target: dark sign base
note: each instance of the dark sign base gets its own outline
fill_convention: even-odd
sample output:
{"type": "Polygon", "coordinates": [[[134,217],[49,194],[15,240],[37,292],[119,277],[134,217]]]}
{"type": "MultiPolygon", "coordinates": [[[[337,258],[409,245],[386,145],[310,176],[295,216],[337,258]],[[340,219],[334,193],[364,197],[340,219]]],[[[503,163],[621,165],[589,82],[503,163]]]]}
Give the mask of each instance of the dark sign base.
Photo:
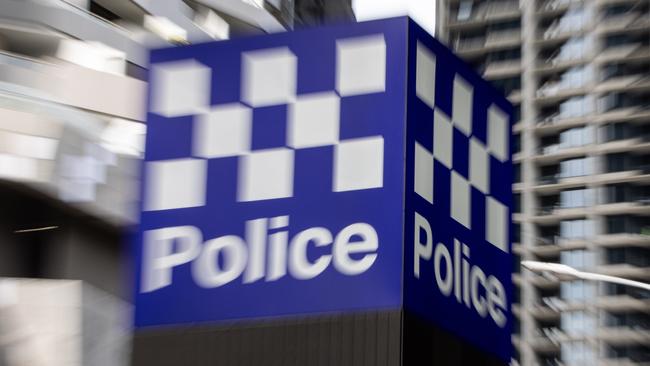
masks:
{"type": "Polygon", "coordinates": [[[162,366],[171,365],[280,366],[318,366],[322,365],[349,366],[449,365],[458,366],[504,366],[508,364],[464,342],[457,337],[406,312],[398,311],[382,311],[351,314],[231,323],[227,324],[162,327],[137,330],[134,337],[132,365],[137,366],[151,365],[162,366]]]}

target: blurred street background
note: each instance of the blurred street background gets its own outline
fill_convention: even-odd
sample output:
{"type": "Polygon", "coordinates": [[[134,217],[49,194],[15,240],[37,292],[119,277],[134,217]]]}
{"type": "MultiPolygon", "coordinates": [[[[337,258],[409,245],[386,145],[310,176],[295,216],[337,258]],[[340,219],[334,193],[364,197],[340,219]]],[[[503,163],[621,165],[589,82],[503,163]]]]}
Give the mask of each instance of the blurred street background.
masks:
{"type": "Polygon", "coordinates": [[[81,365],[129,365],[132,317],[128,236],[137,219],[139,164],[144,148],[147,62],[149,49],[380,17],[410,14],[505,94],[516,107],[515,150],[514,280],[516,292],[513,366],[595,365],[606,366],[650,365],[650,292],[632,287],[580,280],[563,281],[553,276],[521,269],[520,260],[560,263],[582,270],[650,283],[650,0],[429,0],[425,1],[319,0],[0,0],[0,366],[81,365]]]}

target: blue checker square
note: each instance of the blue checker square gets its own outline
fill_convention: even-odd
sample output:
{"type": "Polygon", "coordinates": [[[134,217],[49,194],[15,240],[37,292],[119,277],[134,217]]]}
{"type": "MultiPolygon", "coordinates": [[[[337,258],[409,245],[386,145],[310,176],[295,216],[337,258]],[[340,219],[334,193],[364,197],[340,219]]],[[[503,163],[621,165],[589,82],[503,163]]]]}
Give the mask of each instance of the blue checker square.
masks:
{"type": "Polygon", "coordinates": [[[141,327],[379,310],[408,311],[487,352],[509,361],[512,316],[511,249],[511,104],[464,63],[408,18],[396,18],[153,50],[150,56],[148,130],[141,188],[140,220],[133,244],[135,283],[135,327],[141,327]]]}
{"type": "Polygon", "coordinates": [[[283,147],[286,145],[287,133],[287,105],[275,105],[266,107],[254,108],[252,111],[253,115],[252,138],[252,150],[259,150],[271,148],[283,147]]]}

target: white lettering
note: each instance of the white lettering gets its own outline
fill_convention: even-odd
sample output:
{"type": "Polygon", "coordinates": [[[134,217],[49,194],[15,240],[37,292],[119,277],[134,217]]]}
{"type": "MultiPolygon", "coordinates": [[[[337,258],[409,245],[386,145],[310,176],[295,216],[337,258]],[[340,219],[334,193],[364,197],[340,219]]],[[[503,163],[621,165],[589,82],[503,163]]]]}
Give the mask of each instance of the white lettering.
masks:
{"type": "Polygon", "coordinates": [[[206,288],[213,288],[225,285],[240,277],[243,284],[253,283],[262,280],[269,282],[276,281],[289,274],[296,279],[309,280],[323,273],[333,262],[333,267],[340,273],[351,276],[363,273],[372,267],[378,256],[377,252],[379,245],[378,235],[374,228],[366,223],[355,223],[346,227],[334,237],[328,229],[321,227],[309,228],[298,233],[289,241],[289,216],[278,216],[271,218],[263,218],[246,221],[245,239],[235,235],[228,235],[215,238],[202,243],[202,233],[198,228],[191,226],[182,226],[145,231],[143,235],[143,259],[140,291],[144,293],[154,291],[172,284],[174,268],[190,263],[193,279],[197,285],[206,288]],[[315,256],[313,248],[323,248],[326,252],[315,256]],[[327,246],[332,247],[327,254],[327,246]]]}
{"type": "Polygon", "coordinates": [[[347,275],[357,275],[366,271],[372,266],[377,257],[376,251],[378,248],[378,239],[377,234],[373,227],[365,223],[355,223],[344,228],[336,237],[333,250],[333,263],[336,269],[340,272],[347,275]],[[361,259],[355,260],[350,257],[350,254],[358,254],[361,253],[366,253],[361,259]],[[355,236],[361,237],[360,241],[350,241],[355,236]]]}
{"type": "MultiPolygon", "coordinates": [[[[452,253],[445,244],[440,242],[435,245],[432,264],[436,285],[442,295],[454,298],[458,304],[464,304],[467,308],[475,310],[483,319],[489,314],[496,325],[502,328],[507,324],[507,301],[504,286],[497,278],[491,275],[487,276],[479,266],[470,263],[470,247],[457,239],[453,239],[452,253]]],[[[413,249],[414,253],[413,259],[414,277],[420,278],[421,269],[431,258],[432,245],[433,239],[430,225],[427,219],[415,212],[413,249]],[[422,232],[426,233],[426,241],[421,236],[422,232]]]]}
{"type": "Polygon", "coordinates": [[[506,308],[506,303],[505,290],[502,284],[498,279],[493,276],[489,276],[488,281],[487,295],[488,301],[488,310],[490,315],[497,325],[502,328],[506,325],[507,320],[503,312],[506,308]]]}
{"type": "Polygon", "coordinates": [[[192,270],[194,278],[198,285],[207,288],[219,287],[228,283],[240,276],[246,266],[247,256],[246,245],[240,237],[230,235],[221,237],[207,241],[204,246],[201,254],[192,266],[192,270]],[[221,267],[218,260],[220,252],[223,258],[221,267]]]}
{"type": "Polygon", "coordinates": [[[298,279],[310,279],[316,277],[325,270],[330,263],[331,259],[331,255],[323,255],[311,264],[307,257],[307,245],[312,241],[316,247],[320,247],[332,244],[332,235],[327,229],[320,227],[316,227],[305,230],[299,233],[291,240],[290,249],[289,269],[292,275],[298,279]]]}
{"type": "Polygon", "coordinates": [[[432,245],[432,235],[431,228],[427,220],[415,211],[415,222],[414,235],[415,239],[414,252],[414,276],[419,279],[420,275],[420,259],[428,260],[431,258],[433,246],[432,245]],[[422,245],[421,235],[422,229],[426,234],[426,243],[422,245]]]}
{"type": "Polygon", "coordinates": [[[146,231],[143,236],[143,263],[141,285],[141,291],[144,293],[153,291],[172,284],[172,268],[176,266],[190,262],[198,256],[201,249],[202,235],[199,229],[192,226],[179,226],[146,231]],[[173,243],[177,243],[175,249],[173,243]]]}
{"type": "Polygon", "coordinates": [[[452,270],[452,263],[451,256],[447,248],[443,244],[439,243],[435,248],[434,259],[434,270],[436,282],[440,290],[445,296],[449,296],[452,290],[453,283],[452,270]],[[441,259],[444,259],[446,271],[444,280],[442,277],[440,271],[442,267],[441,263],[441,259]]]}

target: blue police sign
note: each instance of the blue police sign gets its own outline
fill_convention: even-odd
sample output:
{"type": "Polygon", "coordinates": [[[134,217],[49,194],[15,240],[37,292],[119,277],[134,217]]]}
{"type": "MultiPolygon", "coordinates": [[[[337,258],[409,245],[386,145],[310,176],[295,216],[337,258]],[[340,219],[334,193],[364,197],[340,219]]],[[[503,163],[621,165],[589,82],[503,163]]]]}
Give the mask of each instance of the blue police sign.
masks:
{"type": "Polygon", "coordinates": [[[156,50],[151,55],[147,142],[143,172],[141,219],[136,242],[136,326],[143,326],[368,309],[407,309],[506,359],[509,358],[510,286],[510,104],[445,48],[406,18],[385,20],[156,50]]]}

